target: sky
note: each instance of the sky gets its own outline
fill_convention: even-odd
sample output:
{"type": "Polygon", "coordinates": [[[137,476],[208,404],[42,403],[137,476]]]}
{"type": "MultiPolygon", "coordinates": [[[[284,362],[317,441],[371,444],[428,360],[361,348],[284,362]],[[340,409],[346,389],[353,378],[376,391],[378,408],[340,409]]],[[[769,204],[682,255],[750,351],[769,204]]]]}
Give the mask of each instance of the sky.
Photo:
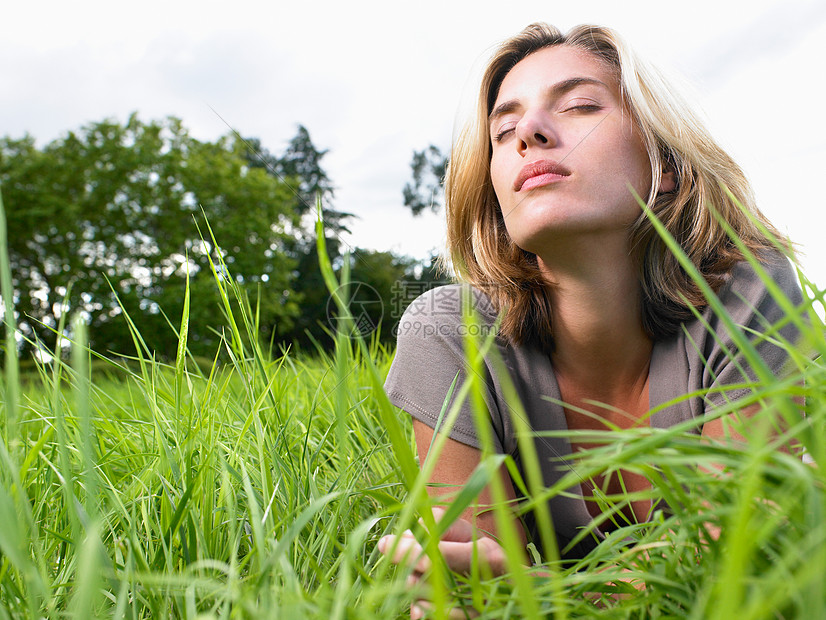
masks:
{"type": "Polygon", "coordinates": [[[447,150],[475,95],[479,73],[495,45],[533,21],[547,21],[565,30],[584,22],[616,28],[641,55],[670,75],[706,119],[713,134],[743,168],[754,185],[760,207],[772,221],[802,247],[805,272],[822,287],[826,286],[826,199],[814,181],[826,172],[826,74],[821,46],[826,37],[826,3],[821,0],[753,0],[749,3],[708,0],[685,2],[595,0],[587,3],[420,0],[414,3],[319,0],[312,2],[198,1],[148,0],[138,3],[87,0],[14,2],[3,0],[0,29],[0,135],[33,135],[41,145],[85,124],[111,118],[123,121],[135,110],[144,121],[176,115],[196,138],[213,140],[231,131],[260,138],[264,147],[278,154],[302,123],[318,148],[329,150],[322,163],[336,188],[334,207],[355,214],[347,244],[423,257],[442,247],[444,223],[440,214],[412,217],[402,204],[402,188],[409,179],[412,153],[433,143],[447,150]]]}

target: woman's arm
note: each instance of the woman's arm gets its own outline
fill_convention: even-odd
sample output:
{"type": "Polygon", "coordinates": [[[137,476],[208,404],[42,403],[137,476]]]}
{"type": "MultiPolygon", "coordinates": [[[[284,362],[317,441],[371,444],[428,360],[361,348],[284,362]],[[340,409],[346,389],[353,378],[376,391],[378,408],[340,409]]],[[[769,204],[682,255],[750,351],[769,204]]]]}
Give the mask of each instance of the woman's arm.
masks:
{"type": "MultiPolygon", "coordinates": [[[[438,462],[429,481],[428,492],[433,498],[440,498],[447,502],[462,488],[481,461],[481,451],[475,448],[452,439],[447,438],[438,456],[438,462]]],[[[493,502],[490,488],[486,487],[480,494],[476,502],[463,513],[462,517],[476,527],[481,533],[494,539],[498,538],[496,525],[492,506],[493,502]]],[[[420,463],[424,464],[428,456],[428,451],[434,436],[434,430],[414,418],[413,427],[420,463]]],[[[512,482],[506,468],[502,466],[498,472],[508,503],[515,504],[516,497],[512,482]]],[[[514,522],[523,545],[527,544],[525,533],[520,520],[514,517],[514,522]]]]}
{"type": "MultiPolygon", "coordinates": [[[[443,535],[439,548],[449,568],[455,572],[467,573],[472,565],[475,546],[477,558],[487,565],[495,576],[503,574],[507,569],[504,551],[497,541],[497,528],[492,507],[492,497],[490,487],[484,487],[477,500],[443,535]]],[[[458,441],[447,438],[438,456],[438,462],[429,481],[428,492],[431,496],[447,504],[468,480],[481,460],[481,451],[458,441]]],[[[379,542],[379,550],[383,553],[394,553],[388,558],[395,563],[404,563],[413,566],[416,579],[429,569],[430,561],[411,531],[406,531],[397,538],[388,535],[379,542]]],[[[429,456],[428,452],[435,432],[424,423],[414,419],[413,426],[420,463],[424,463],[429,456]]],[[[498,472],[508,502],[515,502],[516,496],[507,469],[503,465],[498,472]]],[[[514,516],[514,525],[524,548],[526,544],[526,536],[521,522],[514,516]]],[[[444,510],[438,507],[433,510],[437,521],[443,516],[444,510]]]]}

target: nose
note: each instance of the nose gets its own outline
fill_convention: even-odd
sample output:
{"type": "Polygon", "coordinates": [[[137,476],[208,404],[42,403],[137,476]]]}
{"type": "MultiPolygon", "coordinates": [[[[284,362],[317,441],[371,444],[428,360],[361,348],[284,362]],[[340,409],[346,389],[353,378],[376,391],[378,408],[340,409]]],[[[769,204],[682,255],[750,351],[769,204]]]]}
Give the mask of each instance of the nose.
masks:
{"type": "Polygon", "coordinates": [[[543,148],[548,148],[556,145],[556,137],[553,128],[547,115],[544,111],[536,111],[532,112],[528,111],[522,117],[516,127],[516,134],[518,141],[517,147],[521,154],[532,147],[543,148]]]}

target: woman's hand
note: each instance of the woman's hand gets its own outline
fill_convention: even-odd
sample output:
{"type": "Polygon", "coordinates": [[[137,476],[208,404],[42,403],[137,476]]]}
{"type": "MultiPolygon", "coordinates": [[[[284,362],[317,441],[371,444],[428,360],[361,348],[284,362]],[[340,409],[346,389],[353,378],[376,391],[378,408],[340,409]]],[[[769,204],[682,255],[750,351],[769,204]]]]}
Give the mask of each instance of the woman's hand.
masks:
{"type": "MultiPolygon", "coordinates": [[[[475,545],[478,560],[488,567],[494,577],[506,573],[506,557],[503,549],[493,538],[483,535],[474,536],[473,526],[467,520],[457,519],[444,533],[438,545],[440,551],[450,569],[461,574],[469,574],[472,566],[475,545]]],[[[431,568],[431,561],[409,529],[399,536],[394,553],[389,559],[394,563],[411,565],[416,573],[422,574],[431,568]]],[[[385,536],[378,543],[379,550],[386,554],[392,551],[396,536],[385,536]]],[[[433,508],[434,519],[439,522],[445,512],[442,508],[433,508]]]]}
{"type": "MultiPolygon", "coordinates": [[[[506,572],[507,566],[504,549],[493,538],[477,533],[474,537],[474,528],[467,520],[457,519],[444,533],[438,545],[439,550],[450,570],[462,574],[469,574],[476,555],[476,561],[489,569],[492,576],[500,576],[506,572]]],[[[414,569],[408,584],[413,585],[420,583],[423,576],[432,567],[432,562],[409,529],[398,536],[385,536],[378,542],[378,548],[381,553],[386,554],[391,562],[410,566],[414,569]]],[[[430,602],[420,598],[411,608],[411,618],[415,620],[424,616],[425,612],[430,606],[430,602]]],[[[466,611],[455,609],[451,611],[450,617],[464,618],[468,617],[466,611]]],[[[433,508],[434,519],[438,522],[444,515],[445,511],[439,508],[433,508]]]]}

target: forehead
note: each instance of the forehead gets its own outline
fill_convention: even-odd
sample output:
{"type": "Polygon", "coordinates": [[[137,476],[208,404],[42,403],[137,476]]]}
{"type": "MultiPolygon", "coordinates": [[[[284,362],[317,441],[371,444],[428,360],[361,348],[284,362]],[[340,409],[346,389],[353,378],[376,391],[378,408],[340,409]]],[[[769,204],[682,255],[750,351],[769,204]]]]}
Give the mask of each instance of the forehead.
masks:
{"type": "Polygon", "coordinates": [[[612,90],[616,90],[617,80],[611,69],[601,60],[588,51],[565,45],[550,46],[532,53],[520,61],[507,73],[502,81],[495,102],[529,95],[535,90],[544,89],[557,83],[574,78],[593,78],[609,86],[612,90]]]}

